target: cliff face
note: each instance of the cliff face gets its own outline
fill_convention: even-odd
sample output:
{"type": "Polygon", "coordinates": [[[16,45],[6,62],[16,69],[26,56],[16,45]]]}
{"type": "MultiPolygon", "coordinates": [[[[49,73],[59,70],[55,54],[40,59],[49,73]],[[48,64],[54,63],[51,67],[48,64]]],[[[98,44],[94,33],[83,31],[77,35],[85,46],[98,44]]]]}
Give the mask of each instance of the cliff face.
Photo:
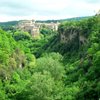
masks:
{"type": "Polygon", "coordinates": [[[86,37],[83,33],[82,35],[82,27],[80,27],[76,25],[77,26],[67,26],[65,29],[65,27],[61,29],[58,30],[60,35],[60,41],[61,43],[65,43],[76,42],[76,41],[81,45],[82,45],[88,42],[86,37]]]}
{"type": "Polygon", "coordinates": [[[80,43],[83,44],[84,44],[88,41],[87,40],[85,36],[80,34],[78,31],[74,30],[72,31],[71,29],[69,32],[63,33],[60,34],[60,42],[63,43],[67,43],[72,41],[73,39],[78,38],[80,43]]]}

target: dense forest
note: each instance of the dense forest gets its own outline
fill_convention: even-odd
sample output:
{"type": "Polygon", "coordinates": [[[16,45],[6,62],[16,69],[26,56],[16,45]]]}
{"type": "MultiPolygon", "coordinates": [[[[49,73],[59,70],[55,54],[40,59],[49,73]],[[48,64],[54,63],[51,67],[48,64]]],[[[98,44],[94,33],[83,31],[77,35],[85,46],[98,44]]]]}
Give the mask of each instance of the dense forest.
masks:
{"type": "Polygon", "coordinates": [[[100,98],[100,15],[97,15],[92,17],[80,20],[64,21],[59,25],[58,30],[57,32],[46,28],[42,28],[40,31],[41,33],[39,37],[37,38],[32,38],[31,34],[18,30],[14,28],[10,28],[5,25],[3,29],[1,27],[0,32],[0,100],[99,100],[100,98]]]}

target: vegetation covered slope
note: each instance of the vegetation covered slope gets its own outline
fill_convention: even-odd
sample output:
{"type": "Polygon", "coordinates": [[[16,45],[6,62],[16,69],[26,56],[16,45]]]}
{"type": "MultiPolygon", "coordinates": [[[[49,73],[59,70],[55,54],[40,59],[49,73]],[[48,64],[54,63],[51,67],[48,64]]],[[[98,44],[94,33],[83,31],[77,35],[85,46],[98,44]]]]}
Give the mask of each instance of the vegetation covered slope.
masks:
{"type": "Polygon", "coordinates": [[[100,96],[100,41],[100,16],[98,15],[91,18],[79,21],[63,22],[65,23],[60,24],[57,34],[56,32],[46,29],[46,32],[43,28],[42,30],[42,34],[40,39],[32,39],[29,33],[21,31],[12,30],[6,32],[1,29],[0,32],[0,100],[99,100],[100,96]]]}
{"type": "Polygon", "coordinates": [[[77,22],[78,21],[62,23],[59,27],[58,31],[59,33],[60,34],[56,36],[56,40],[55,38],[49,42],[49,46],[47,49],[47,51],[53,51],[61,53],[64,57],[64,65],[66,74],[65,77],[66,77],[64,82],[66,86],[66,95],[65,100],[98,100],[98,98],[100,98],[100,59],[100,17],[99,15],[88,19],[77,22]],[[85,41],[82,41],[81,37],[85,38],[83,40],[85,41]],[[62,39],[61,35],[65,36],[62,39]]]}

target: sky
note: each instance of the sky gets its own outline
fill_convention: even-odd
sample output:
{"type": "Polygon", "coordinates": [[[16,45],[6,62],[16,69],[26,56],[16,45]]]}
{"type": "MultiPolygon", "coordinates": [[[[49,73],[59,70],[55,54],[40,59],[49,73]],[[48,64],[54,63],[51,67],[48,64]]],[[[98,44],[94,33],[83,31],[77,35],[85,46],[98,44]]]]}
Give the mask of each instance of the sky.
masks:
{"type": "Polygon", "coordinates": [[[4,22],[8,21],[17,20],[31,19],[38,20],[45,20],[60,19],[71,18],[75,17],[90,16],[95,15],[95,14],[100,8],[100,0],[0,0],[0,22],[4,22]]]}

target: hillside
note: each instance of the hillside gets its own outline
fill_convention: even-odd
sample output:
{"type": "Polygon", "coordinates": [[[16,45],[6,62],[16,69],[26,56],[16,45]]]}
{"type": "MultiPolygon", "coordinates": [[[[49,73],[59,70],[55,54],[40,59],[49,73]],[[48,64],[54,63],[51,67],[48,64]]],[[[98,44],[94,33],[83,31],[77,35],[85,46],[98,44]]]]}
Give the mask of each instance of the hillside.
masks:
{"type": "Polygon", "coordinates": [[[0,26],[5,26],[3,25],[8,26],[13,26],[17,24],[19,22],[17,21],[11,21],[7,22],[0,22],[0,26]]]}
{"type": "MultiPolygon", "coordinates": [[[[44,20],[46,21],[40,20],[36,20],[36,22],[46,23],[55,22],[70,21],[80,20],[85,18],[89,18],[91,16],[86,16],[88,17],[81,17],[71,18],[65,19],[53,20],[44,20]]],[[[19,21],[22,21],[20,20],[18,21],[12,21],[4,22],[0,22],[0,26],[16,26],[14,25],[18,24],[19,21]]]]}
{"type": "Polygon", "coordinates": [[[97,15],[92,17],[80,20],[63,21],[59,26],[58,31],[54,31],[43,27],[40,31],[41,33],[39,38],[32,38],[30,34],[28,32],[24,32],[19,30],[12,30],[8,31],[9,29],[6,31],[0,29],[0,100],[99,100],[100,96],[100,61],[100,15],[97,15]]]}
{"type": "Polygon", "coordinates": [[[99,69],[100,63],[100,27],[100,16],[96,16],[89,19],[83,20],[79,22],[76,21],[72,22],[68,22],[62,23],[59,27],[58,32],[59,34],[55,37],[50,40],[48,44],[50,46],[45,49],[50,52],[58,52],[63,55],[64,59],[63,58],[63,63],[65,67],[66,71],[66,77],[65,81],[66,87],[66,91],[68,94],[65,100],[98,100],[98,98],[100,98],[100,77],[99,79],[100,71],[100,67],[99,69]],[[73,96],[74,95],[77,97],[73,98],[73,96]]]}
{"type": "Polygon", "coordinates": [[[35,22],[48,23],[54,22],[54,23],[58,22],[71,21],[77,21],[88,18],[93,17],[91,16],[87,16],[83,17],[79,17],[69,18],[64,19],[52,20],[47,20],[41,21],[43,20],[38,20],[35,22]]]}
{"type": "MultiPolygon", "coordinates": [[[[22,21],[23,21],[25,20],[20,20],[18,21],[12,21],[4,22],[0,22],[0,26],[3,30],[7,31],[11,30],[9,31],[12,31],[16,30],[16,27],[18,24],[19,23],[22,21]]],[[[52,20],[36,20],[37,25],[39,23],[48,23],[46,24],[51,23],[53,22],[54,23],[61,22],[59,23],[66,21],[78,21],[82,19],[86,19],[92,17],[90,16],[85,16],[87,17],[82,17],[70,18],[66,19],[52,20]]]]}

